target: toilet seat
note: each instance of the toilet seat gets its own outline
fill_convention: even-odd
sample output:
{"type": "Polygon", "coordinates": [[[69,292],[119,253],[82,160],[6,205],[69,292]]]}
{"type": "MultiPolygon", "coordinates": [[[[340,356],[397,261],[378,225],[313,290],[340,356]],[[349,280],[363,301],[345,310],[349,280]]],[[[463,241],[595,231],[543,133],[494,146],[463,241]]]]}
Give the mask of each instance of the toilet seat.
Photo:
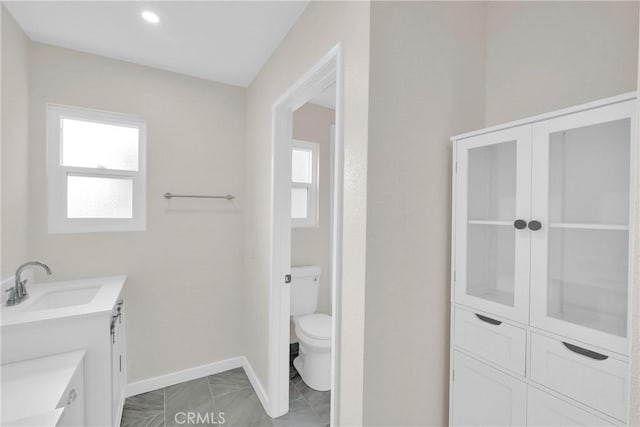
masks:
{"type": "Polygon", "coordinates": [[[332,324],[332,317],[325,314],[310,314],[312,315],[301,316],[296,319],[298,328],[304,335],[317,340],[331,340],[332,324]]]}

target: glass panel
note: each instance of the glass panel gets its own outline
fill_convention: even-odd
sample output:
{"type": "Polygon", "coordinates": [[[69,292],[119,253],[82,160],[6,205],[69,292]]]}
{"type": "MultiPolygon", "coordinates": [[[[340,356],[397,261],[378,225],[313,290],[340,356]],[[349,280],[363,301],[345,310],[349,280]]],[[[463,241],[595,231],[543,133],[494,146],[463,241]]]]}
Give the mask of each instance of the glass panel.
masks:
{"type": "Polygon", "coordinates": [[[549,178],[550,188],[549,212],[551,223],[567,223],[628,225],[629,217],[630,143],[630,119],[623,119],[554,133],[550,135],[549,178]]]}
{"type": "Polygon", "coordinates": [[[514,303],[515,249],[515,238],[513,226],[469,224],[468,228],[467,271],[467,293],[470,295],[513,307],[514,303]]]}
{"type": "Polygon", "coordinates": [[[552,317],[583,326],[620,336],[626,337],[627,299],[628,243],[628,232],[622,230],[551,228],[549,232],[548,275],[549,284],[547,314],[552,317]]]}
{"type": "Polygon", "coordinates": [[[515,217],[516,171],[516,154],[517,146],[515,140],[503,143],[473,148],[468,151],[468,218],[471,220],[514,221],[515,217]]]}
{"type": "Polygon", "coordinates": [[[291,193],[291,215],[293,219],[302,219],[307,218],[308,188],[292,188],[291,193]]]}
{"type": "Polygon", "coordinates": [[[67,218],[133,218],[133,180],[129,178],[90,177],[69,175],[67,179],[67,218]]]}
{"type": "Polygon", "coordinates": [[[138,158],[139,128],[122,126],[63,118],[61,122],[62,129],[61,133],[62,137],[62,166],[115,169],[134,171],[138,171],[138,158]]]}
{"type": "Polygon", "coordinates": [[[312,182],[312,152],[313,151],[295,148],[292,151],[292,182],[311,184],[312,182]]]}

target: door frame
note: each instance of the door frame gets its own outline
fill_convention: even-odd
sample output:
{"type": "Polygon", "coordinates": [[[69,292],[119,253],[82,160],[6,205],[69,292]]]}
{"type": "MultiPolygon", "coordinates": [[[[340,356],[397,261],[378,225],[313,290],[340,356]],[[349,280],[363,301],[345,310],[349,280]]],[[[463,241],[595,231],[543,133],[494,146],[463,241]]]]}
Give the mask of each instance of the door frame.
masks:
{"type": "Polygon", "coordinates": [[[339,357],[341,276],[343,149],[343,70],[342,47],[339,42],[329,51],[273,104],[272,117],[271,154],[272,158],[271,195],[270,275],[268,381],[269,411],[273,418],[286,414],[289,410],[290,286],[285,283],[285,276],[291,274],[291,171],[292,113],[335,82],[336,88],[335,135],[332,150],[332,175],[333,185],[331,197],[330,240],[330,250],[332,309],[332,334],[331,425],[337,425],[338,404],[337,381],[339,357]]]}

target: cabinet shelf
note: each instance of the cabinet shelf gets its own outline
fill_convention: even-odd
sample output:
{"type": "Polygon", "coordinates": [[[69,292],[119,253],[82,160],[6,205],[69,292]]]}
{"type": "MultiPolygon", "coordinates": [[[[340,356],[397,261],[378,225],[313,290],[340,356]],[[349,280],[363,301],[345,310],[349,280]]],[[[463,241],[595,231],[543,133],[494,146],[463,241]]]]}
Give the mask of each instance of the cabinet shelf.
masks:
{"type": "Polygon", "coordinates": [[[597,230],[629,231],[629,227],[626,225],[604,224],[592,224],[570,223],[551,223],[550,228],[574,229],[597,230]]]}
{"type": "Polygon", "coordinates": [[[501,225],[512,226],[514,222],[506,221],[501,221],[481,220],[468,220],[468,224],[475,225],[498,225],[503,226],[501,225]]]}

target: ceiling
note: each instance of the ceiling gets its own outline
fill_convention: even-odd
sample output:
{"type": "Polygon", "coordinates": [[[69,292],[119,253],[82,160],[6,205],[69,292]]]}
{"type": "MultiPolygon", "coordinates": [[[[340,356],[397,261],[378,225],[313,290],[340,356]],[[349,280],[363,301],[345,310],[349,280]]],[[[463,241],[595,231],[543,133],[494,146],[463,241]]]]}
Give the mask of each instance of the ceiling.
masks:
{"type": "Polygon", "coordinates": [[[248,86],[307,6],[308,0],[295,1],[169,1],[163,2],[93,1],[11,1],[3,3],[32,40],[221,82],[244,87],[248,86]],[[140,18],[143,10],[155,12],[161,20],[158,24],[151,24],[140,18]]]}

